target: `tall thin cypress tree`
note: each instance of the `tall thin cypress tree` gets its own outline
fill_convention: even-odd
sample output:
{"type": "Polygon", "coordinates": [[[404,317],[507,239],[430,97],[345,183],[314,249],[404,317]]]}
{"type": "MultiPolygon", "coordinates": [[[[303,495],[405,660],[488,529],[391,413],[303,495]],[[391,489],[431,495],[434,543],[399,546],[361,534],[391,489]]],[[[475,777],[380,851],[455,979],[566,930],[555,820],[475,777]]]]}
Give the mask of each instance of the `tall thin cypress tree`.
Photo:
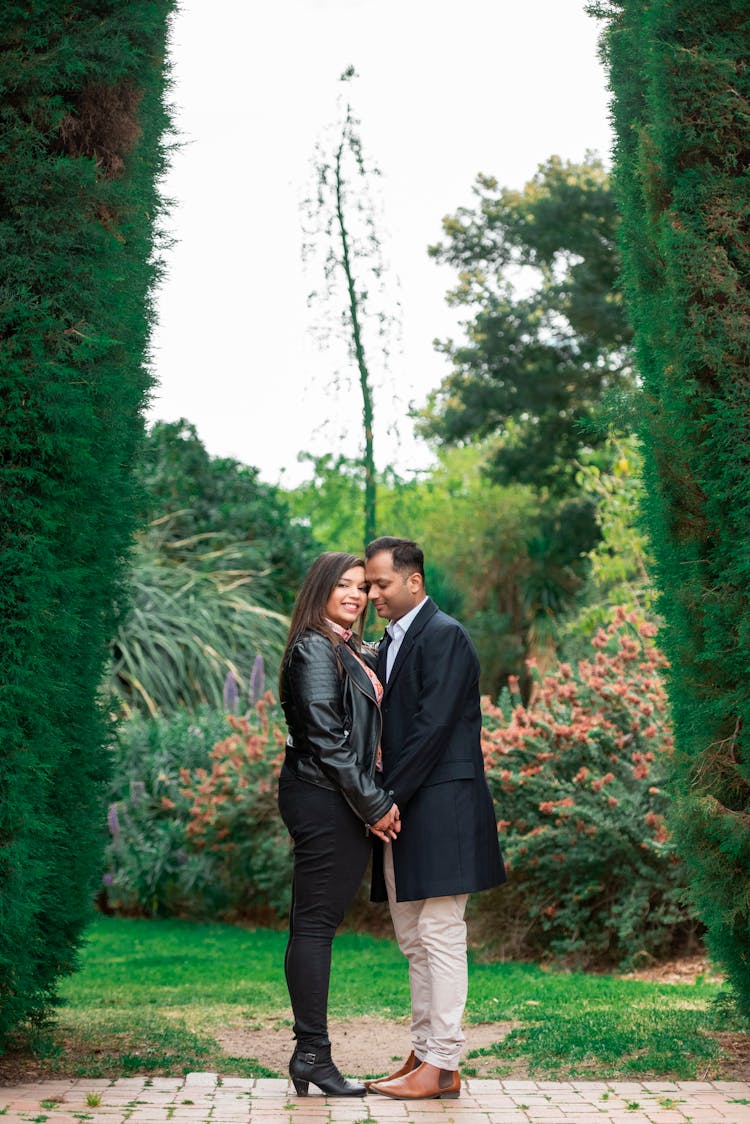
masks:
{"type": "Polygon", "coordinates": [[[141,411],[151,380],[145,365],[151,292],[155,277],[154,238],[160,203],[155,184],[163,159],[166,24],[174,0],[129,4],[114,0],[6,0],[0,12],[0,684],[0,1041],[21,1019],[43,1009],[54,996],[57,978],[75,967],[75,952],[88,915],[101,844],[106,715],[98,694],[108,642],[121,612],[123,569],[134,524],[131,469],[142,431],[141,411]]]}
{"type": "Polygon", "coordinates": [[[610,67],[616,131],[616,183],[623,215],[621,244],[626,297],[633,323],[643,387],[649,518],[666,627],[663,642],[672,663],[670,689],[676,736],[672,826],[689,873],[693,898],[708,929],[708,946],[725,967],[744,1011],[750,1013],[750,314],[750,67],[750,15],[746,0],[615,0],[592,8],[607,19],[603,48],[610,67]]]}

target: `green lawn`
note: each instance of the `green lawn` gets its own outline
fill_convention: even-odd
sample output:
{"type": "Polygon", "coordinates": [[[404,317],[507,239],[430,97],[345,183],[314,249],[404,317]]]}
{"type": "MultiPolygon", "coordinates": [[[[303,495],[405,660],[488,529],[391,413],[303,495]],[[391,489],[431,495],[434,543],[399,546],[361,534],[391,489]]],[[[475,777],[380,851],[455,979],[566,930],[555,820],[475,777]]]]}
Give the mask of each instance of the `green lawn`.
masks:
{"type": "MultiPolygon", "coordinates": [[[[225,1055],[212,1035],[212,1028],[271,1018],[291,1022],[282,968],[285,933],[267,930],[247,930],[226,925],[102,918],[92,926],[82,957],[82,971],[64,982],[57,1027],[37,1035],[31,1044],[47,1068],[91,1076],[147,1071],[180,1073],[199,1068],[243,1075],[275,1075],[257,1061],[225,1055]]],[[[482,1072],[502,1076],[521,1067],[532,1076],[610,1078],[649,1075],[687,1078],[720,1073],[720,1049],[708,1031],[729,1027],[717,1003],[719,984],[699,979],[695,984],[646,983],[609,976],[546,971],[529,964],[474,963],[471,968],[466,1022],[513,1021],[516,1028],[499,1044],[467,1058],[463,1070],[470,1075],[477,1054],[484,1054],[482,1072]]],[[[401,1016],[409,1009],[405,963],[393,942],[345,932],[336,938],[330,1008],[332,1018],[364,1015],[401,1016]]]]}

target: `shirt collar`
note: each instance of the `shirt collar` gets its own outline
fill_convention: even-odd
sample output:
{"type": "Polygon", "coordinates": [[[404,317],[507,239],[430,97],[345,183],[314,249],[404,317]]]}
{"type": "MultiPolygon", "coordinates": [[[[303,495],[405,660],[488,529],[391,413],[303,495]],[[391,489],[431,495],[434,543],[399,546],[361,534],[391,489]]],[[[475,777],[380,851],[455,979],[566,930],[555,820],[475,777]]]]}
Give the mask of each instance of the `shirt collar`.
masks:
{"type": "Polygon", "coordinates": [[[386,628],[392,639],[399,635],[403,637],[406,633],[428,598],[426,596],[419,604],[398,620],[389,622],[386,628]]]}
{"type": "Polygon", "coordinates": [[[345,628],[326,617],[326,624],[330,627],[333,632],[339,636],[346,642],[350,639],[353,634],[353,630],[345,628]]]}

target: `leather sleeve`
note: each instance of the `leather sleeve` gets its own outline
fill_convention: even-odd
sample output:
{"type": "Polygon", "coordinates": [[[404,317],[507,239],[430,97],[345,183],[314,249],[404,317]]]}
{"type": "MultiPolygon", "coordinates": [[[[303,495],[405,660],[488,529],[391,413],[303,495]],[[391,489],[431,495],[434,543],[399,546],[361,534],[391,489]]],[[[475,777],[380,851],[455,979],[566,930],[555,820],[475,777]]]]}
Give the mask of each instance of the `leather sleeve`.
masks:
{"type": "Polygon", "coordinates": [[[331,644],[323,635],[305,634],[295,645],[290,656],[287,682],[299,726],[293,733],[295,745],[304,746],[309,750],[327,779],[337,787],[358,816],[367,824],[374,824],[387,812],[394,802],[392,796],[378,787],[363,766],[349,741],[348,717],[344,712],[342,686],[335,654],[331,644]]]}

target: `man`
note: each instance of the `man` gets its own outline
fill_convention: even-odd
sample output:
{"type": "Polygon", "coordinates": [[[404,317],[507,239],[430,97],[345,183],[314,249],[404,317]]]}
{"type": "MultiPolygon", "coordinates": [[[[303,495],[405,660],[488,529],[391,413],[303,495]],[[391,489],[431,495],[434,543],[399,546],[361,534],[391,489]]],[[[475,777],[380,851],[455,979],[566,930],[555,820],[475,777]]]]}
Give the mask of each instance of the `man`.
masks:
{"type": "Polygon", "coordinates": [[[463,626],[440,611],[424,590],[424,555],[415,542],[388,536],[374,540],[366,549],[366,573],[370,597],[380,617],[389,621],[378,656],[378,674],[385,689],[382,701],[382,779],[401,811],[401,833],[390,847],[375,846],[372,900],[388,900],[398,944],[408,959],[412,1010],[412,1052],[400,1069],[386,1078],[367,1083],[371,1091],[397,1098],[415,1099],[459,1096],[460,1092],[459,1059],[464,1038],[461,1027],[468,986],[465,911],[468,894],[504,883],[505,873],[498,845],[495,813],[485,777],[480,739],[479,660],[463,626]]]}

